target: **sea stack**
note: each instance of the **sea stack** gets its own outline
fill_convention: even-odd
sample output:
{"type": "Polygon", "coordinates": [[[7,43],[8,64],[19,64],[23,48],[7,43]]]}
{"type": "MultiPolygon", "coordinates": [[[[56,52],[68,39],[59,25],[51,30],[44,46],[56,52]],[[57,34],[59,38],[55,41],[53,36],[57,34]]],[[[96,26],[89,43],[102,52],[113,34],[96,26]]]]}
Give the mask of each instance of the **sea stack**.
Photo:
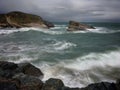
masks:
{"type": "Polygon", "coordinates": [[[68,29],[66,30],[71,31],[75,31],[84,30],[91,29],[95,29],[95,27],[89,25],[78,23],[80,22],[73,21],[69,21],[68,29]]]}
{"type": "Polygon", "coordinates": [[[35,15],[21,12],[17,11],[13,11],[15,12],[10,12],[6,14],[0,14],[0,27],[3,28],[7,28],[11,27],[11,28],[15,27],[16,28],[31,27],[43,28],[47,28],[54,27],[54,25],[52,23],[42,19],[40,16],[35,15]]]}

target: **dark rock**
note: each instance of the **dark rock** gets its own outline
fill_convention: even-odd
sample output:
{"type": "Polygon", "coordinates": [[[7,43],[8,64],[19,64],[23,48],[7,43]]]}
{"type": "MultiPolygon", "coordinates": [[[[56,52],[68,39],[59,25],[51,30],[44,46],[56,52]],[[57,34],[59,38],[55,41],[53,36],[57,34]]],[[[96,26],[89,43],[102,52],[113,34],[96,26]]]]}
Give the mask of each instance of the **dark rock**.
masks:
{"type": "Polygon", "coordinates": [[[69,21],[68,29],[66,30],[70,31],[74,31],[83,30],[92,29],[96,29],[92,26],[86,25],[87,24],[82,24],[78,22],[74,21],[69,21]]]}
{"type": "Polygon", "coordinates": [[[99,83],[91,84],[86,87],[81,89],[82,90],[116,90],[116,87],[114,83],[103,82],[99,83]]]}
{"type": "Polygon", "coordinates": [[[31,76],[25,75],[21,73],[22,74],[18,74],[12,78],[15,80],[18,80],[20,83],[20,90],[41,90],[42,86],[43,86],[43,82],[38,78],[31,76]]]}
{"type": "Polygon", "coordinates": [[[18,66],[17,64],[11,62],[1,61],[0,62],[0,68],[4,70],[9,70],[7,69],[11,70],[15,70],[18,66]]]}
{"type": "Polygon", "coordinates": [[[16,68],[18,68],[17,64],[11,63],[13,62],[0,61],[0,77],[9,78],[11,78],[15,73],[16,68]]]}
{"type": "Polygon", "coordinates": [[[18,90],[18,83],[20,83],[14,80],[2,79],[0,77],[0,90],[18,90]]]}
{"type": "Polygon", "coordinates": [[[43,86],[42,90],[63,90],[64,89],[64,85],[62,81],[60,79],[56,79],[50,78],[51,79],[47,80],[43,86]]]}
{"type": "Polygon", "coordinates": [[[43,78],[43,73],[39,70],[41,69],[36,68],[36,67],[29,63],[22,63],[18,64],[18,66],[17,71],[23,73],[27,75],[38,77],[43,78]]]}
{"type": "Polygon", "coordinates": [[[49,28],[55,26],[53,24],[44,20],[39,16],[26,13],[15,11],[13,12],[12,12],[5,14],[0,14],[0,27],[4,28],[9,27],[21,28],[24,27],[30,27],[45,28],[49,28]]]}
{"type": "Polygon", "coordinates": [[[116,86],[117,90],[120,90],[120,80],[119,78],[116,82],[116,86]]]}
{"type": "Polygon", "coordinates": [[[79,88],[74,88],[64,87],[63,90],[82,90],[79,88]]]}
{"type": "Polygon", "coordinates": [[[55,26],[54,25],[54,24],[50,22],[46,21],[43,22],[50,28],[55,26]]]}

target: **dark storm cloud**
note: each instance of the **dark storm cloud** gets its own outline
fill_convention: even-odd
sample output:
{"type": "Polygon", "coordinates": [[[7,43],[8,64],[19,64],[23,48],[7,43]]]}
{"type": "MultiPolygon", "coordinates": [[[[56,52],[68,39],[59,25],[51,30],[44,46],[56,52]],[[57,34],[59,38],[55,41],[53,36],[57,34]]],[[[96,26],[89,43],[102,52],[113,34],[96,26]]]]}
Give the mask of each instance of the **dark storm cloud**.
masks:
{"type": "Polygon", "coordinates": [[[0,3],[0,12],[4,12],[15,11],[21,11],[36,14],[42,16],[42,17],[51,21],[67,21],[71,20],[84,21],[116,21],[120,20],[120,0],[36,0],[32,1],[28,0],[1,0],[0,3]]]}

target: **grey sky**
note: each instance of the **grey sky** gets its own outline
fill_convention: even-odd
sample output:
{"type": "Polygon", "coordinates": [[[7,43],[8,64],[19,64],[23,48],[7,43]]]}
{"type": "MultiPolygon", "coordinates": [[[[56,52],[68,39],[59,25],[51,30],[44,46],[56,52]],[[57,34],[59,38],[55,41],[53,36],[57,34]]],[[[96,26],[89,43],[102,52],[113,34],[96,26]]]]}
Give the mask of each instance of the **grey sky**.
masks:
{"type": "Polygon", "coordinates": [[[44,18],[51,21],[64,21],[75,20],[84,22],[91,21],[107,21],[105,22],[114,21],[120,21],[120,0],[0,0],[0,12],[3,13],[9,12],[12,11],[21,11],[25,12],[39,15],[44,18]]]}

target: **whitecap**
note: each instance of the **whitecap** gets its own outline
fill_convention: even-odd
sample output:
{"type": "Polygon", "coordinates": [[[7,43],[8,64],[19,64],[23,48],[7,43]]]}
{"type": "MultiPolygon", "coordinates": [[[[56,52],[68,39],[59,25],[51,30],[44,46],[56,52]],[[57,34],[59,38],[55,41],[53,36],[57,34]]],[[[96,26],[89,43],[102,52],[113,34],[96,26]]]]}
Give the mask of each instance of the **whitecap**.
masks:
{"type": "Polygon", "coordinates": [[[120,54],[120,50],[118,50],[116,51],[109,52],[103,53],[91,53],[87,55],[80,57],[75,58],[70,60],[70,59],[51,64],[46,62],[42,63],[43,64],[37,65],[40,67],[44,74],[44,78],[43,81],[44,81],[50,78],[58,78],[63,80],[66,86],[73,87],[83,87],[89,85],[87,84],[95,83],[103,81],[115,82],[116,79],[119,78],[120,68],[120,60],[119,62],[120,54]]]}

